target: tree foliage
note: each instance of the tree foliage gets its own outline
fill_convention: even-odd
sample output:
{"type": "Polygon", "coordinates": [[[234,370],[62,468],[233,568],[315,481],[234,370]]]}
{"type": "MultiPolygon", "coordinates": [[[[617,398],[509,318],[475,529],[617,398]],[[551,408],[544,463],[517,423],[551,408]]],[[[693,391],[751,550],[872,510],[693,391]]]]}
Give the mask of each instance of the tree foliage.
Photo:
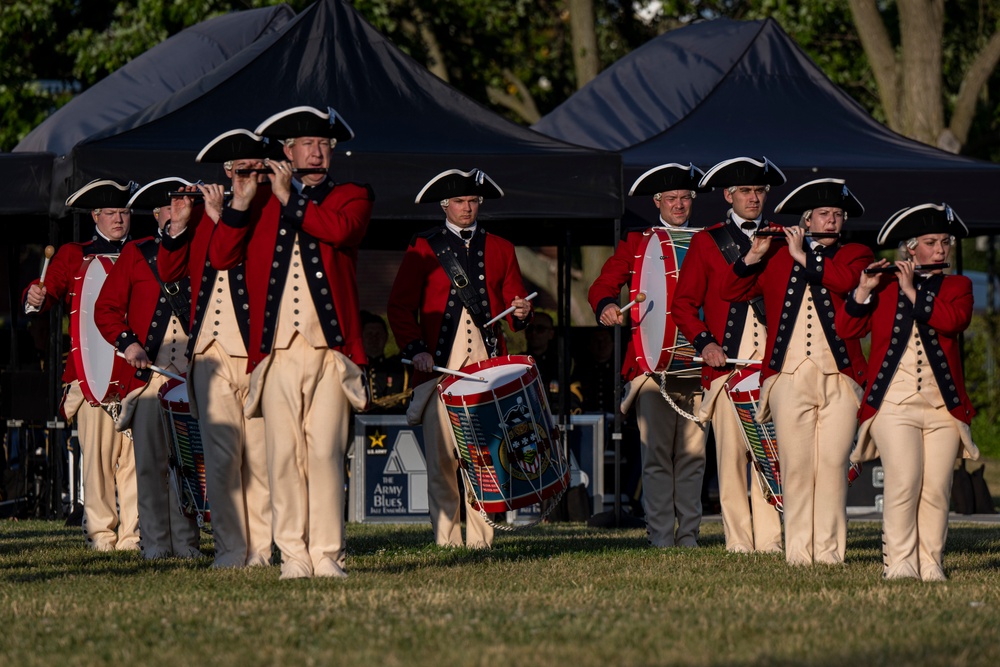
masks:
{"type": "Polygon", "coordinates": [[[967,143],[983,99],[998,82],[997,67],[1000,57],[1000,2],[993,0],[901,0],[881,3],[874,0],[849,0],[851,13],[872,69],[885,120],[889,127],[909,137],[956,153],[967,143]]]}

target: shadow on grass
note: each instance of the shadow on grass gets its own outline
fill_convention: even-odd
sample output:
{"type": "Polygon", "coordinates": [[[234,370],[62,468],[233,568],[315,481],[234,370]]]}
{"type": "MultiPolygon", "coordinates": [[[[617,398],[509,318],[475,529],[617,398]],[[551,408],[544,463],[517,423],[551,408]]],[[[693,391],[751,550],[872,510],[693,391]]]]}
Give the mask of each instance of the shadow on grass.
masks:
{"type": "Polygon", "coordinates": [[[194,560],[174,558],[146,561],[136,552],[108,552],[102,553],[76,550],[64,558],[48,558],[44,560],[27,558],[15,559],[0,564],[0,582],[19,583],[40,582],[72,576],[129,578],[149,572],[166,572],[180,570],[195,570],[208,569],[212,562],[210,558],[203,558],[194,560]]]}
{"type": "Polygon", "coordinates": [[[0,524],[0,582],[23,583],[45,581],[69,576],[130,577],[149,571],[195,570],[208,568],[211,564],[214,551],[210,540],[205,540],[203,551],[206,557],[194,560],[173,558],[151,561],[144,560],[139,551],[122,551],[98,552],[86,548],[80,527],[66,527],[61,522],[31,521],[0,524]]]}
{"type": "MultiPolygon", "coordinates": [[[[720,533],[701,536],[698,550],[676,549],[656,550],[648,547],[645,532],[640,529],[596,529],[579,524],[551,524],[511,533],[498,531],[492,550],[438,547],[432,543],[433,538],[430,529],[410,527],[396,532],[365,532],[351,536],[348,542],[352,571],[375,573],[403,573],[418,569],[459,567],[486,563],[527,562],[577,554],[638,555],[657,552],[679,556],[724,550],[724,536],[720,533]],[[392,558],[379,558],[388,555],[392,558]]],[[[1000,537],[995,530],[982,526],[952,526],[949,534],[946,555],[961,553],[971,559],[971,563],[961,566],[965,570],[986,570],[1000,565],[1000,537]]],[[[862,564],[882,564],[882,528],[880,523],[852,523],[848,532],[847,562],[862,564]]]]}
{"type": "Polygon", "coordinates": [[[724,546],[723,535],[703,535],[699,540],[701,547],[695,550],[682,548],[656,549],[649,546],[643,529],[599,529],[580,524],[559,523],[543,525],[511,532],[497,530],[493,548],[488,550],[478,549],[441,547],[433,544],[433,536],[429,528],[410,527],[395,534],[367,532],[349,536],[348,545],[351,558],[350,570],[360,572],[400,573],[430,567],[458,567],[484,563],[540,561],[563,556],[603,554],[616,555],[691,554],[708,550],[721,550],[724,546]],[[386,563],[384,556],[391,556],[391,561],[386,563]]]}

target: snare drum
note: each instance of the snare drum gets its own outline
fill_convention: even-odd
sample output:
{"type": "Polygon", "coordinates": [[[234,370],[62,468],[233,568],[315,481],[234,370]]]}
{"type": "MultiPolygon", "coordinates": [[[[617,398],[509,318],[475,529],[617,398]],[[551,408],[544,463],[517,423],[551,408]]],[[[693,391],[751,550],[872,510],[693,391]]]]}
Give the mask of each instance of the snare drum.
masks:
{"type": "Polygon", "coordinates": [[[182,512],[189,517],[195,517],[200,527],[210,520],[210,511],[207,498],[204,452],[198,421],[191,415],[186,383],[175,379],[171,379],[160,387],[158,394],[164,421],[171,435],[173,446],[173,460],[170,469],[171,480],[177,490],[182,512]]]}
{"type": "Polygon", "coordinates": [[[684,377],[700,377],[701,365],[692,361],[696,351],[676,327],[672,312],[672,300],[675,293],[681,265],[695,229],[671,229],[659,227],[651,230],[641,246],[636,260],[630,291],[630,300],[634,300],[639,292],[645,294],[645,301],[632,305],[630,313],[633,339],[639,367],[646,373],[655,372],[684,377]]]}
{"type": "Polygon", "coordinates": [[[741,431],[751,459],[753,469],[764,496],[779,512],[783,512],[783,502],[777,441],[773,421],[761,425],[755,421],[760,395],[760,371],[756,368],[744,368],[734,374],[725,384],[725,389],[742,428],[741,431]]]}
{"type": "Polygon", "coordinates": [[[113,266],[116,256],[94,255],[85,258],[73,280],[71,292],[70,331],[71,339],[71,354],[77,371],[81,388],[87,401],[96,406],[119,398],[120,383],[117,378],[127,377],[130,372],[127,362],[116,355],[115,347],[104,339],[94,321],[94,313],[96,302],[106,278],[113,266]]]}
{"type": "Polygon", "coordinates": [[[568,488],[570,470],[559,443],[558,433],[554,428],[537,367],[531,357],[512,355],[476,363],[460,369],[465,373],[484,378],[486,383],[450,375],[438,388],[452,425],[461,460],[463,475],[475,500],[472,507],[490,513],[503,512],[531,506],[568,488]]]}

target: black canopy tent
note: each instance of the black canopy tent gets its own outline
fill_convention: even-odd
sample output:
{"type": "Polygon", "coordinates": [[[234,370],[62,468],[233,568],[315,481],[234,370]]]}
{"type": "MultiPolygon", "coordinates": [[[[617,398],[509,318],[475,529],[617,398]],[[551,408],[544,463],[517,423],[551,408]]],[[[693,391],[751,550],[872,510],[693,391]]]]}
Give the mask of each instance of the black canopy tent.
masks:
{"type": "MultiPolygon", "coordinates": [[[[787,175],[789,184],[775,190],[768,210],[796,185],[818,178],[844,178],[866,208],[865,215],[849,224],[871,231],[901,207],[929,201],[947,201],[974,231],[995,230],[1000,223],[994,204],[982,195],[1000,188],[1000,165],[954,155],[900,136],[879,123],[831,81],[772,19],[747,22],[720,19],[694,24],[662,35],[622,58],[532,127],[547,135],[581,145],[621,152],[625,163],[625,188],[644,171],[663,162],[691,162],[705,169],[730,156],[768,157],[787,175]]],[[[699,197],[694,216],[696,225],[721,220],[727,207],[718,192],[699,197]]],[[[648,220],[656,211],[647,201],[628,201],[627,207],[648,220]]]]}
{"type": "Polygon", "coordinates": [[[3,184],[3,197],[0,197],[0,215],[31,214],[46,214],[48,210],[54,154],[47,152],[25,152],[21,153],[0,153],[0,180],[3,184]]]}
{"type": "Polygon", "coordinates": [[[350,123],[357,137],[335,150],[332,168],[337,179],[371,183],[376,193],[373,230],[365,244],[370,246],[403,247],[414,231],[442,218],[438,207],[415,205],[412,199],[428,179],[446,169],[480,167],[504,188],[506,196],[483,208],[482,219],[503,220],[503,234],[515,242],[538,244],[563,243],[568,219],[578,242],[587,234],[603,241],[612,220],[621,215],[621,158],[617,154],[569,145],[512,123],[455,90],[392,45],[343,0],[322,0],[298,15],[269,39],[260,39],[184,89],[80,142],[54,169],[53,210],[58,209],[67,192],[96,177],[147,181],[170,174],[190,178],[219,179],[219,166],[194,164],[194,156],[213,136],[238,127],[252,129],[271,114],[295,105],[332,106],[350,123]]]}

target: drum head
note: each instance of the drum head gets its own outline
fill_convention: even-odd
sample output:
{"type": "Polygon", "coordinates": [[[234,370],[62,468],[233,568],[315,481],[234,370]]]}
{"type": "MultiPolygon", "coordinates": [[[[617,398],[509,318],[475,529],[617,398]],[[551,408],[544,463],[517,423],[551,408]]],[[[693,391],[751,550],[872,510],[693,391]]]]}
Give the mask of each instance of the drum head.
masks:
{"type": "Polygon", "coordinates": [[[726,391],[732,394],[739,393],[750,393],[760,390],[760,369],[748,367],[740,370],[731,377],[725,384],[726,391]]]}
{"type": "Polygon", "coordinates": [[[103,403],[109,398],[116,365],[125,362],[117,360],[115,347],[103,338],[94,320],[95,305],[105,280],[113,265],[113,260],[107,256],[92,256],[85,258],[74,280],[74,289],[71,300],[70,329],[72,341],[71,350],[82,390],[87,400],[92,403],[103,403]]]}
{"type": "Polygon", "coordinates": [[[485,379],[486,382],[449,375],[439,386],[439,390],[446,403],[462,404],[462,399],[475,401],[480,399],[483,394],[495,392],[505,394],[505,387],[514,386],[520,388],[522,383],[530,382],[537,374],[537,369],[532,358],[525,355],[508,355],[468,365],[459,370],[464,373],[485,379]]]}
{"type": "Polygon", "coordinates": [[[158,397],[163,407],[175,410],[180,410],[187,412],[189,409],[188,391],[186,382],[180,381],[176,379],[171,379],[161,386],[158,392],[158,397]]]}

